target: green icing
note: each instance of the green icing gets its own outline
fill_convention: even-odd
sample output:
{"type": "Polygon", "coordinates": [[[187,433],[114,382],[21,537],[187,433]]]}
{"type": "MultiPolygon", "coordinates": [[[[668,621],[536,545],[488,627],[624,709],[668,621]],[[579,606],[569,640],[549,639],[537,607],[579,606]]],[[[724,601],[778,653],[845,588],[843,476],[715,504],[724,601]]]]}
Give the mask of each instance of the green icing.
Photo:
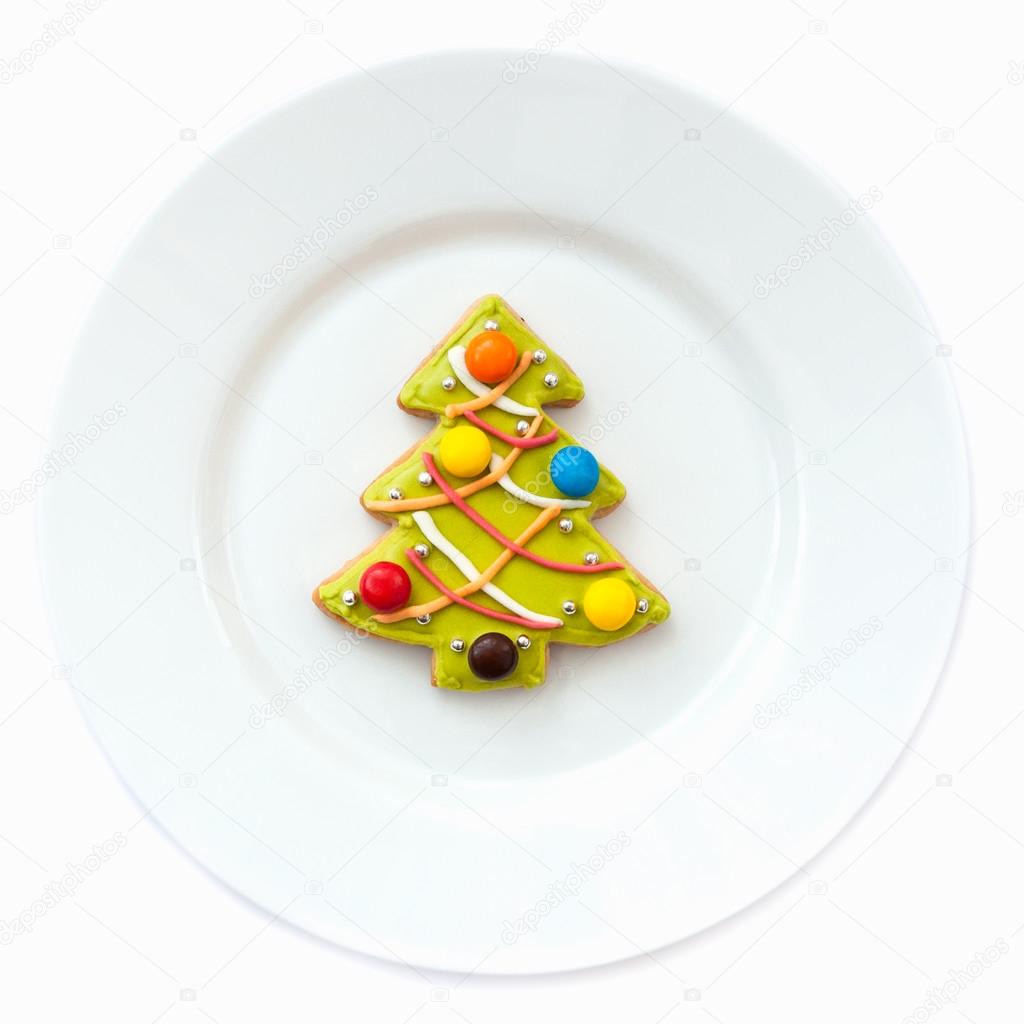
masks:
{"type": "MultiPolygon", "coordinates": [[[[452,373],[446,354],[452,346],[465,345],[484,329],[485,322],[490,319],[497,320],[501,330],[514,342],[518,351],[544,349],[548,357],[543,365],[532,365],[506,394],[523,405],[539,408],[544,404],[563,402],[576,403],[584,397],[583,384],[566,363],[554,354],[509,307],[500,296],[492,295],[480,300],[469,315],[406,383],[399,395],[399,404],[409,409],[430,412],[441,416],[449,403],[465,401],[476,397],[459,383],[453,392],[444,392],[439,383],[452,373]],[[558,375],[559,383],[554,389],[543,385],[543,377],[551,371],[558,375]]],[[[508,415],[496,408],[478,413],[508,431],[508,415]],[[502,421],[487,414],[504,417],[502,421]]],[[[511,417],[513,429],[518,417],[511,417]]]]}
{"type": "MultiPolygon", "coordinates": [[[[509,686],[532,687],[544,682],[548,641],[598,647],[624,638],[667,618],[670,608],[664,597],[630,568],[595,574],[560,573],[515,555],[493,580],[501,589],[534,612],[563,619],[563,628],[536,631],[487,617],[454,603],[434,613],[427,626],[410,619],[390,624],[377,623],[361,601],[349,609],[340,598],[345,589],[357,592],[360,576],[368,565],[385,559],[406,567],[412,582],[411,605],[433,600],[439,593],[409,562],[404,551],[419,542],[429,543],[408,511],[394,515],[395,528],[318,592],[326,607],[352,626],[395,640],[431,647],[434,651],[434,678],[439,687],[482,691],[509,686]],[[646,614],[638,613],[620,629],[609,633],[592,627],[583,611],[583,598],[589,584],[611,575],[624,579],[650,606],[646,614]],[[532,646],[521,651],[514,675],[497,683],[478,680],[468,667],[468,648],[479,634],[494,631],[514,639],[526,633],[532,646]],[[564,600],[574,600],[578,610],[570,617],[561,610],[564,600]],[[466,641],[462,654],[450,650],[453,636],[466,641]]],[[[398,399],[405,408],[438,414],[439,423],[410,454],[375,480],[364,493],[363,501],[387,500],[389,490],[398,486],[407,498],[438,494],[436,485],[425,487],[418,482],[424,450],[436,457],[442,436],[457,422],[443,416],[445,406],[475,397],[459,383],[452,392],[441,388],[441,379],[452,374],[446,355],[451,345],[466,344],[493,318],[520,350],[542,348],[549,356],[543,364],[531,366],[506,394],[524,405],[540,408],[543,403],[580,400],[584,386],[564,362],[539,340],[499,296],[488,296],[475,305],[467,317],[405,384],[398,399]],[[560,383],[553,389],[542,384],[545,373],[556,372],[560,383]]],[[[602,465],[601,478],[587,508],[562,511],[575,522],[572,532],[564,535],[553,521],[527,544],[530,550],[550,559],[582,564],[585,552],[596,551],[602,562],[626,561],[589,521],[594,514],[620,503],[627,493],[621,482],[602,465]]],[[[482,571],[505,549],[451,504],[428,509],[438,529],[482,571]]],[[[517,500],[496,483],[467,498],[468,504],[510,538],[516,538],[542,510],[517,500]]],[[[508,473],[520,487],[544,497],[564,499],[549,481],[548,464],[555,450],[578,441],[559,428],[559,439],[546,446],[522,451],[508,473]]],[[[426,565],[452,590],[466,583],[464,575],[432,544],[426,565]]],[[[477,414],[506,433],[513,434],[519,417],[490,406],[477,414]]],[[[480,590],[468,596],[474,603],[505,613],[509,611],[480,590]]],[[[503,459],[511,446],[491,436],[492,450],[503,459]]],[[[538,433],[548,433],[558,426],[546,414],[538,433]]],[[[454,488],[469,482],[446,474],[454,488]]]]}

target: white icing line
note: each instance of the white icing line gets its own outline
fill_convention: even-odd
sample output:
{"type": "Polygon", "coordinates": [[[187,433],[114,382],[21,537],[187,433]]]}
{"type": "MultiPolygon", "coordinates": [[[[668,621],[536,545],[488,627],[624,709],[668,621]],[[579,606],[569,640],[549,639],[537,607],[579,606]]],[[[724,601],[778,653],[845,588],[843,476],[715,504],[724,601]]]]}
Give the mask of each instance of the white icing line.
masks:
{"type": "MultiPolygon", "coordinates": [[[[521,501],[539,507],[559,507],[567,509],[588,507],[592,502],[585,500],[551,498],[533,494],[518,486],[506,472],[497,482],[501,487],[514,497],[521,501]]],[[[492,455],[491,462],[492,471],[497,470],[502,462],[501,458],[496,455],[492,455]]]]}
{"type": "MultiPolygon", "coordinates": [[[[476,582],[482,575],[470,559],[459,549],[452,544],[438,528],[429,513],[423,510],[412,512],[413,518],[426,538],[436,547],[443,552],[470,582],[476,582]]],[[[562,620],[535,612],[516,601],[494,583],[485,583],[481,589],[487,594],[510,611],[522,617],[557,626],[563,626],[562,620]]]]}
{"type": "MultiPolygon", "coordinates": [[[[454,373],[465,387],[479,397],[489,394],[491,388],[482,383],[469,373],[465,360],[465,348],[461,346],[452,346],[448,352],[448,361],[454,373]]],[[[536,416],[540,414],[538,410],[521,404],[502,394],[492,402],[494,407],[513,414],[523,416],[536,416]]]]}

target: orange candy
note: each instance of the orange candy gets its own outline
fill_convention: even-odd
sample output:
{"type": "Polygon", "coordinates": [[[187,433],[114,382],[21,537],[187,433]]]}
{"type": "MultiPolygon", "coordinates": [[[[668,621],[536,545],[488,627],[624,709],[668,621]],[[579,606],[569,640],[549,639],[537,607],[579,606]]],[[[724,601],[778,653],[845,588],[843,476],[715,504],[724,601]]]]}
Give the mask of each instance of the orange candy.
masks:
{"type": "Polygon", "coordinates": [[[511,374],[518,362],[518,355],[514,342],[506,335],[498,331],[484,331],[469,341],[466,352],[466,365],[470,373],[477,379],[487,384],[497,384],[511,374]]]}

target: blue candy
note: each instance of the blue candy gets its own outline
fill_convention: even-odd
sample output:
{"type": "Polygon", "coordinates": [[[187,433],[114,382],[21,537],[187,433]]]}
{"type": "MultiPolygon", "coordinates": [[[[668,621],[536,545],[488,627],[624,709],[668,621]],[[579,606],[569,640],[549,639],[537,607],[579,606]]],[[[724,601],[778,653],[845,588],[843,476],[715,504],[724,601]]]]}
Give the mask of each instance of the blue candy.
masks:
{"type": "Polygon", "coordinates": [[[553,456],[550,463],[550,473],[553,484],[562,494],[574,498],[581,498],[587,496],[596,488],[599,481],[600,471],[596,458],[588,450],[576,445],[561,448],[553,456]]]}

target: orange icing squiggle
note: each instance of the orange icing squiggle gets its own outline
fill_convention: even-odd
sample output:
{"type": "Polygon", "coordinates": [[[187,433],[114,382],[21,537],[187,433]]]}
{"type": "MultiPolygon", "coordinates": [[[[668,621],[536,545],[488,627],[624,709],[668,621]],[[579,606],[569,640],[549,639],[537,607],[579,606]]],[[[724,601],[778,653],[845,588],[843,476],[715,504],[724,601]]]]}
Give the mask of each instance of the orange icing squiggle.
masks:
{"type": "MultiPolygon", "coordinates": [[[[395,612],[373,615],[374,620],[383,623],[391,623],[436,612],[452,603],[452,599],[442,596],[430,601],[407,607],[395,612]]],[[[453,590],[454,594],[460,597],[466,597],[474,593],[489,583],[512,558],[515,553],[510,549],[505,549],[477,578],[453,590]]],[[[556,506],[541,511],[516,539],[517,543],[521,545],[526,543],[560,513],[561,509],[556,506]]]]}
{"type": "MultiPolygon", "coordinates": [[[[450,503],[450,499],[444,492],[415,498],[373,500],[363,501],[364,507],[370,511],[398,512],[440,507],[450,503]]],[[[524,449],[515,448],[489,473],[454,490],[461,497],[467,497],[480,491],[498,480],[505,475],[524,449]]],[[[543,421],[543,415],[537,415],[524,437],[530,438],[536,433],[543,421]]]]}
{"type": "Polygon", "coordinates": [[[421,455],[424,465],[442,491],[451,498],[453,504],[478,526],[506,547],[534,563],[560,571],[585,574],[598,573],[626,567],[620,562],[594,563],[586,562],[582,564],[559,562],[533,552],[523,547],[500,531],[497,527],[472,507],[455,491],[438,470],[429,452],[424,451],[421,455]]]}
{"type": "Polygon", "coordinates": [[[527,628],[538,629],[550,629],[559,628],[561,623],[540,621],[496,611],[478,604],[458,595],[444,584],[424,563],[412,547],[405,552],[407,557],[412,565],[431,583],[452,601],[480,614],[492,618],[527,628]]]}
{"type": "Polygon", "coordinates": [[[532,352],[528,350],[521,355],[519,363],[515,370],[506,378],[485,394],[465,402],[449,404],[445,410],[445,415],[449,418],[455,418],[467,410],[478,410],[493,404],[495,400],[503,395],[523,374],[532,362],[532,352]]]}

